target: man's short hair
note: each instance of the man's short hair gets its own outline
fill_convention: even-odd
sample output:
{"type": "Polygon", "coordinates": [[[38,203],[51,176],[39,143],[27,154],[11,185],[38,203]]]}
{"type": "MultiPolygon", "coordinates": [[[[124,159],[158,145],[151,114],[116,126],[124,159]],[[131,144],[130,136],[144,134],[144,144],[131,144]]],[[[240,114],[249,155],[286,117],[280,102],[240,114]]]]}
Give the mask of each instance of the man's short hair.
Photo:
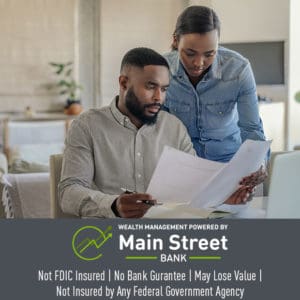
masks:
{"type": "Polygon", "coordinates": [[[168,63],[164,57],[155,51],[149,48],[142,47],[138,47],[130,50],[126,53],[122,60],[121,65],[121,72],[125,67],[134,66],[144,68],[145,66],[152,65],[164,66],[169,69],[169,67],[168,63]]]}

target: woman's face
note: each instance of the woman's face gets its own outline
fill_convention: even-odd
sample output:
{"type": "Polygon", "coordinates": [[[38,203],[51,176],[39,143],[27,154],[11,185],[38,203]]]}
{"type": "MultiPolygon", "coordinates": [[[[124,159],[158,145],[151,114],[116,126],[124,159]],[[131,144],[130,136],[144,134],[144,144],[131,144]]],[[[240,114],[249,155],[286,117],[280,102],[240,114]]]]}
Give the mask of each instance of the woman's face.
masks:
{"type": "Polygon", "coordinates": [[[175,38],[175,44],[177,47],[180,59],[184,67],[187,74],[192,81],[196,80],[201,77],[204,71],[211,66],[215,57],[217,51],[218,45],[218,34],[217,30],[215,30],[202,34],[197,33],[185,34],[181,35],[177,41],[175,38]]]}

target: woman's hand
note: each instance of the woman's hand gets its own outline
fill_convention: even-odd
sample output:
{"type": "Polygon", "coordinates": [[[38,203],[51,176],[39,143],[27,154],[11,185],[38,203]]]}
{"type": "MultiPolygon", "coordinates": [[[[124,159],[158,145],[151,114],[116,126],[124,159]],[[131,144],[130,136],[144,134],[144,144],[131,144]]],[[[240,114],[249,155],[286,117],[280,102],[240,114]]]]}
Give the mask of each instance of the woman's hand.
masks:
{"type": "Polygon", "coordinates": [[[256,188],[252,187],[242,185],[223,203],[231,205],[241,204],[245,204],[246,202],[251,200],[255,191],[255,189],[256,188]]]}
{"type": "Polygon", "coordinates": [[[245,177],[238,183],[241,185],[245,186],[254,187],[261,183],[266,179],[268,175],[266,170],[262,165],[259,170],[246,177],[245,177]]]}
{"type": "Polygon", "coordinates": [[[252,200],[253,196],[255,192],[256,186],[260,184],[266,179],[268,175],[265,168],[262,165],[259,170],[246,177],[245,177],[239,182],[240,186],[239,187],[224,203],[233,205],[234,204],[244,204],[248,201],[252,200]]]}

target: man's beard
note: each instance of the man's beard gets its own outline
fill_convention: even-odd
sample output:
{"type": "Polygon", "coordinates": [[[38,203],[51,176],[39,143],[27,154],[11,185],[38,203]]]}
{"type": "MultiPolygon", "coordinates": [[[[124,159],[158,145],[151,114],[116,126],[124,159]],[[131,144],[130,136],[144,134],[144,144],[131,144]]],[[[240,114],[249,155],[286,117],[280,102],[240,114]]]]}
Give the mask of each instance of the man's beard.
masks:
{"type": "Polygon", "coordinates": [[[126,97],[125,98],[125,104],[130,113],[138,119],[144,124],[146,124],[150,125],[155,123],[156,122],[159,111],[151,116],[147,116],[145,113],[145,109],[148,107],[152,107],[153,106],[161,108],[161,104],[159,103],[154,103],[142,105],[139,101],[133,90],[133,88],[130,88],[127,93],[126,97]]]}

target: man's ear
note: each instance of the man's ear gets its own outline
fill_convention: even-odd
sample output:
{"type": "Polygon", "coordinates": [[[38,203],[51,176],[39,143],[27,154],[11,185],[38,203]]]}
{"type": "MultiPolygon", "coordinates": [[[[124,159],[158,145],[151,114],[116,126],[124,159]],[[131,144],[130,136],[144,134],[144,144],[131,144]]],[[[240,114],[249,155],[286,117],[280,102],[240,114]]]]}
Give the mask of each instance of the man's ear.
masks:
{"type": "Polygon", "coordinates": [[[124,75],[120,75],[119,78],[119,83],[120,89],[125,91],[126,89],[127,91],[128,77],[124,75]]]}

